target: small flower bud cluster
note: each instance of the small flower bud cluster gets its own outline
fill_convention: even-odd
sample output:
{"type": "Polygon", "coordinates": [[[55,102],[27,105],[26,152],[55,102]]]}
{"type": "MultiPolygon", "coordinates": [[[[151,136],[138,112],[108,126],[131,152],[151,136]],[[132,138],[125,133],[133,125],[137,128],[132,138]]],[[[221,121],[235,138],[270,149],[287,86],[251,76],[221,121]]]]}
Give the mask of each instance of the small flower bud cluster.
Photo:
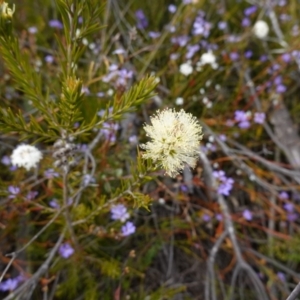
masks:
{"type": "Polygon", "coordinates": [[[77,148],[76,144],[73,143],[73,137],[62,137],[64,138],[59,139],[55,142],[53,146],[55,150],[53,154],[53,156],[56,160],[55,159],[54,166],[56,167],[60,167],[66,172],[68,171],[70,167],[72,167],[76,165],[76,161],[74,159],[77,148]]]}

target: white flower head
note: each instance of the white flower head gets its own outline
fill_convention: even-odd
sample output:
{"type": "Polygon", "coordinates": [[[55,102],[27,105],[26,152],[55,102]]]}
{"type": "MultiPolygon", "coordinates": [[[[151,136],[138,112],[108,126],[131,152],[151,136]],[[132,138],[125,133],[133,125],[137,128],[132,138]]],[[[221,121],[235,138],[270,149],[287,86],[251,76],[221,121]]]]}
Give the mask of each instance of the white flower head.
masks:
{"type": "Polygon", "coordinates": [[[269,27],[267,23],[265,21],[261,20],[260,20],[255,23],[253,28],[253,32],[256,37],[260,39],[264,39],[268,35],[269,31],[269,27]]]}
{"type": "Polygon", "coordinates": [[[205,65],[208,64],[212,66],[213,68],[217,68],[218,64],[217,66],[217,61],[216,56],[211,52],[213,51],[209,51],[207,52],[202,54],[200,58],[200,61],[201,65],[205,65]]]}
{"type": "Polygon", "coordinates": [[[185,76],[190,76],[188,75],[192,74],[193,70],[193,68],[190,61],[189,61],[185,63],[184,63],[179,66],[179,69],[180,73],[184,75],[185,76]]]}
{"type": "Polygon", "coordinates": [[[158,167],[162,167],[170,177],[174,177],[183,169],[185,164],[189,165],[191,167],[195,166],[199,152],[199,142],[202,138],[202,128],[195,117],[191,114],[185,112],[182,108],[178,113],[173,109],[166,109],[159,112],[151,118],[152,125],[145,125],[144,128],[151,141],[141,145],[141,147],[147,151],[143,154],[143,158],[147,159],[150,158],[158,167]]]}
{"type": "Polygon", "coordinates": [[[35,147],[30,145],[22,144],[16,147],[13,151],[12,155],[11,156],[11,162],[13,166],[23,167],[27,170],[28,170],[37,166],[38,162],[42,159],[42,153],[35,147]]]}

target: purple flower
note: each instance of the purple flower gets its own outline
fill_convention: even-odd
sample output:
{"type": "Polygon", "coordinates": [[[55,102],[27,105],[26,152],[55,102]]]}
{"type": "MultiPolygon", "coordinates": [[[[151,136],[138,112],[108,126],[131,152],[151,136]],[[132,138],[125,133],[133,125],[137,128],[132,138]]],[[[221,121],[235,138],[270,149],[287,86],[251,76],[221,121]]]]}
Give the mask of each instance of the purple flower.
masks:
{"type": "Polygon", "coordinates": [[[279,197],[282,199],[286,199],[285,200],[289,199],[289,194],[287,192],[283,191],[279,193],[279,197]]]}
{"type": "Polygon", "coordinates": [[[172,4],[171,3],[168,7],[168,11],[171,13],[175,13],[177,9],[176,5],[172,4]]]}
{"type": "Polygon", "coordinates": [[[140,29],[146,29],[144,28],[148,27],[148,20],[145,15],[142,9],[140,9],[136,11],[135,14],[137,21],[137,28],[140,29]]]}
{"type": "Polygon", "coordinates": [[[247,120],[245,121],[243,121],[238,124],[238,126],[242,129],[246,129],[250,127],[251,125],[249,121],[247,120]]]}
{"type": "Polygon", "coordinates": [[[220,134],[219,137],[220,140],[224,142],[225,140],[226,142],[227,138],[225,134],[220,134]]]}
{"type": "Polygon", "coordinates": [[[294,212],[294,204],[292,203],[285,203],[283,206],[286,211],[290,213],[294,212]]]}
{"type": "Polygon", "coordinates": [[[38,192],[36,191],[29,191],[25,198],[26,200],[30,201],[34,199],[35,199],[35,198],[38,194],[38,192]]]}
{"type": "Polygon", "coordinates": [[[61,28],[63,28],[63,24],[58,20],[50,20],[49,23],[48,23],[51,28],[63,29],[61,28]]]}
{"type": "Polygon", "coordinates": [[[131,135],[133,136],[129,136],[128,140],[130,144],[136,145],[138,143],[138,139],[137,135],[131,135]]]}
{"type": "Polygon", "coordinates": [[[227,23],[225,21],[222,21],[218,22],[218,27],[220,30],[224,30],[227,26],[227,23]]]}
{"type": "Polygon", "coordinates": [[[116,132],[119,128],[119,125],[115,123],[111,123],[105,122],[103,124],[103,128],[100,129],[100,130],[102,134],[105,138],[107,140],[112,143],[114,143],[116,140],[116,132]]]}
{"type": "Polygon", "coordinates": [[[284,93],[287,89],[285,85],[281,84],[279,84],[276,88],[276,92],[280,94],[284,93]]]}
{"type": "Polygon", "coordinates": [[[264,54],[260,56],[260,61],[263,62],[264,62],[268,60],[268,56],[264,54]]]}
{"type": "Polygon", "coordinates": [[[222,214],[219,213],[215,215],[216,220],[221,221],[223,220],[223,218],[222,214]]]}
{"type": "Polygon", "coordinates": [[[256,112],[254,115],[254,122],[258,124],[263,124],[265,120],[266,116],[265,113],[261,112],[256,112]]]}
{"type": "Polygon", "coordinates": [[[277,272],[277,276],[280,281],[285,282],[286,280],[285,274],[281,272],[277,272]]]}
{"type": "Polygon", "coordinates": [[[187,48],[186,58],[189,59],[191,59],[194,55],[196,52],[200,50],[200,46],[196,44],[197,45],[188,45],[187,48]]]}
{"type": "Polygon", "coordinates": [[[293,222],[297,220],[298,218],[298,214],[296,213],[288,213],[287,216],[287,218],[289,222],[293,222]]]}
{"type": "Polygon", "coordinates": [[[122,226],[121,231],[123,236],[127,236],[132,234],[136,231],[136,227],[135,226],[132,222],[128,221],[127,223],[122,226]]]}
{"type": "Polygon", "coordinates": [[[9,186],[8,189],[9,194],[10,192],[9,198],[12,199],[16,197],[20,192],[20,188],[15,186],[9,186]]]}
{"type": "Polygon", "coordinates": [[[251,58],[253,56],[253,52],[251,50],[247,50],[244,54],[245,58],[251,58]]]}
{"type": "Polygon", "coordinates": [[[59,173],[55,172],[54,169],[50,168],[52,169],[46,169],[48,170],[44,171],[44,176],[49,179],[51,179],[55,177],[59,177],[59,173]]]}
{"type": "Polygon", "coordinates": [[[244,10],[244,14],[245,16],[249,16],[257,11],[257,6],[251,6],[249,7],[244,10]]]}
{"type": "Polygon", "coordinates": [[[112,216],[110,217],[114,220],[121,220],[119,221],[124,222],[130,217],[128,211],[127,213],[127,209],[123,204],[120,204],[112,206],[111,211],[112,216]]]}
{"type": "Polygon", "coordinates": [[[211,27],[212,27],[211,23],[207,22],[204,18],[204,13],[201,11],[200,11],[193,24],[193,35],[202,35],[207,38],[209,36],[211,27]]]}
{"type": "Polygon", "coordinates": [[[228,196],[233,186],[234,180],[231,178],[226,177],[225,172],[221,170],[219,171],[213,171],[213,176],[219,181],[219,185],[217,190],[218,194],[228,196]]]}
{"type": "Polygon", "coordinates": [[[86,186],[90,184],[91,183],[95,183],[95,178],[93,177],[89,174],[85,174],[83,178],[83,182],[84,186],[86,186]]]}
{"type": "Polygon", "coordinates": [[[205,222],[209,222],[211,219],[211,217],[207,214],[205,214],[202,216],[202,220],[205,222]]]}
{"type": "Polygon", "coordinates": [[[19,276],[15,278],[10,278],[0,283],[0,291],[7,292],[7,291],[11,291],[15,290],[21,281],[22,281],[21,276],[19,276]]]}
{"type": "Polygon", "coordinates": [[[54,61],[54,57],[51,55],[46,55],[48,56],[44,56],[46,57],[44,58],[47,63],[52,64],[54,61]]]}
{"type": "Polygon", "coordinates": [[[236,110],[238,111],[235,111],[234,116],[235,121],[240,122],[248,121],[248,114],[245,112],[240,110],[236,110]]]}
{"type": "Polygon", "coordinates": [[[65,243],[60,246],[58,251],[60,256],[66,259],[73,255],[74,251],[74,250],[69,243],[65,243]]]}
{"type": "Polygon", "coordinates": [[[58,204],[57,199],[51,199],[53,200],[49,201],[49,206],[55,209],[59,209],[60,207],[59,202],[58,204]]]}
{"type": "Polygon", "coordinates": [[[249,27],[251,24],[251,22],[249,18],[243,18],[243,19],[241,23],[242,26],[245,27],[249,27]]]}
{"type": "Polygon", "coordinates": [[[239,59],[239,54],[236,52],[231,52],[229,55],[230,59],[233,61],[235,61],[239,59]]]}
{"type": "Polygon", "coordinates": [[[282,76],[276,76],[273,81],[274,84],[276,85],[280,85],[282,82],[282,76]]]}
{"type": "Polygon", "coordinates": [[[150,38],[155,39],[159,37],[160,37],[161,33],[159,32],[149,31],[148,35],[149,35],[150,38]]]}
{"type": "Polygon", "coordinates": [[[188,43],[189,39],[189,37],[185,35],[181,35],[183,36],[173,37],[171,39],[171,43],[176,44],[177,44],[181,47],[187,46],[185,45],[188,43]]]}
{"type": "Polygon", "coordinates": [[[250,210],[247,209],[243,211],[243,216],[245,220],[250,221],[252,220],[252,214],[250,210]]]}
{"type": "Polygon", "coordinates": [[[32,26],[28,28],[28,32],[31,34],[36,34],[38,30],[35,26],[32,26]]]}
{"type": "Polygon", "coordinates": [[[6,155],[2,157],[1,162],[3,164],[7,166],[11,165],[11,160],[9,156],[6,155]]]}
{"type": "Polygon", "coordinates": [[[290,62],[292,58],[290,54],[291,53],[285,53],[283,54],[282,54],[281,58],[285,63],[289,63],[290,62]]]}
{"type": "Polygon", "coordinates": [[[231,178],[225,178],[227,179],[223,180],[221,184],[219,185],[218,190],[218,194],[228,196],[233,186],[234,180],[231,178]]]}

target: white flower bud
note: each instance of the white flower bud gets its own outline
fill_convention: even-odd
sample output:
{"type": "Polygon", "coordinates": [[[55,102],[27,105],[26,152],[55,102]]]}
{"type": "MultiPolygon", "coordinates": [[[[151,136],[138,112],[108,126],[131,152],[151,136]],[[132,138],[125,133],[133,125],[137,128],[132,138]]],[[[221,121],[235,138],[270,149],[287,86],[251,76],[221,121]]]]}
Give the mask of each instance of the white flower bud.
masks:
{"type": "Polygon", "coordinates": [[[268,24],[264,21],[263,20],[259,20],[254,24],[253,31],[254,34],[257,38],[262,39],[266,38],[269,32],[269,28],[268,24]]]}

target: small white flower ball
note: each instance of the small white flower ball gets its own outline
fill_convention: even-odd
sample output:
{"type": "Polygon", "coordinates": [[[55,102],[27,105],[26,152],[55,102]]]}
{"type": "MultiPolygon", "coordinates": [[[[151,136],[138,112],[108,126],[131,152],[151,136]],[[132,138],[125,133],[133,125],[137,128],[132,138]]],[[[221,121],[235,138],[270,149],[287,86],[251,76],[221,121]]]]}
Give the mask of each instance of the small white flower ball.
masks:
{"type": "Polygon", "coordinates": [[[269,31],[269,27],[267,23],[265,21],[261,20],[260,20],[255,23],[253,28],[253,32],[256,37],[260,39],[264,39],[268,35],[269,31]]]}
{"type": "Polygon", "coordinates": [[[193,70],[193,68],[190,63],[191,62],[186,62],[188,63],[184,63],[180,65],[179,69],[180,73],[184,75],[185,76],[190,76],[188,75],[192,74],[193,70]]]}
{"type": "Polygon", "coordinates": [[[27,170],[32,169],[30,168],[35,168],[43,156],[40,150],[39,150],[34,146],[23,144],[21,144],[16,147],[13,151],[12,155],[11,156],[11,162],[13,166],[22,167],[23,167],[27,170]]]}

